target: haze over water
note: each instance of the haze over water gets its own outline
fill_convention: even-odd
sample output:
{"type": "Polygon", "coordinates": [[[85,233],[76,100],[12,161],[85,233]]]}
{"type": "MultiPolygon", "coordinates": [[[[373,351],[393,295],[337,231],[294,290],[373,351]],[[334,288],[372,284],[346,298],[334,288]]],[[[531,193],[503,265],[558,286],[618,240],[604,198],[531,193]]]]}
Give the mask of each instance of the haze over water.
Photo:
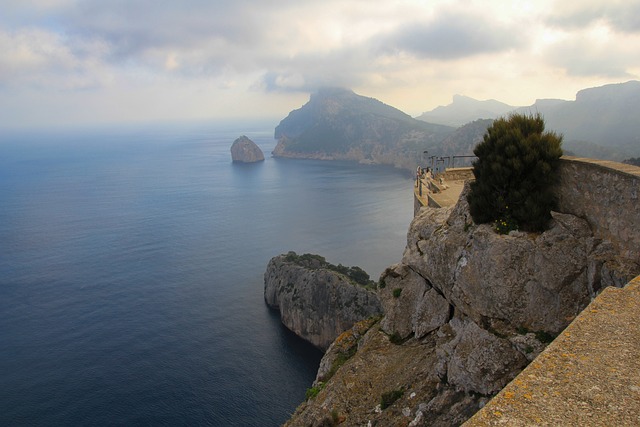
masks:
{"type": "Polygon", "coordinates": [[[283,328],[276,313],[267,309],[263,300],[263,274],[270,257],[289,251],[318,253],[331,262],[363,267],[375,280],[387,266],[400,260],[412,214],[412,187],[409,175],[392,169],[346,163],[275,159],[269,157],[273,148],[272,127],[255,130],[184,126],[179,127],[6,135],[0,138],[0,385],[0,425],[234,425],[251,426],[280,425],[296,407],[313,380],[322,354],[283,328]],[[267,161],[252,165],[231,164],[229,145],[243,133],[263,148],[267,161]]]}

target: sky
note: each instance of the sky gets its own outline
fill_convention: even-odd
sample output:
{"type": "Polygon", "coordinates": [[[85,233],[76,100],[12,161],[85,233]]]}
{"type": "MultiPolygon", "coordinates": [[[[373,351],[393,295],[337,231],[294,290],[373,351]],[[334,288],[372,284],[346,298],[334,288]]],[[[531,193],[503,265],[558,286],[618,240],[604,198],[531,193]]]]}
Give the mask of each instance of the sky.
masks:
{"type": "Polygon", "coordinates": [[[456,93],[480,100],[495,99],[516,106],[532,105],[539,98],[575,99],[577,90],[640,79],[640,0],[545,0],[527,1],[473,0],[407,0],[403,1],[329,0],[0,0],[0,128],[27,128],[158,121],[264,119],[278,121],[308,101],[309,94],[324,86],[345,87],[365,96],[374,97],[413,116],[451,102],[456,93]]]}

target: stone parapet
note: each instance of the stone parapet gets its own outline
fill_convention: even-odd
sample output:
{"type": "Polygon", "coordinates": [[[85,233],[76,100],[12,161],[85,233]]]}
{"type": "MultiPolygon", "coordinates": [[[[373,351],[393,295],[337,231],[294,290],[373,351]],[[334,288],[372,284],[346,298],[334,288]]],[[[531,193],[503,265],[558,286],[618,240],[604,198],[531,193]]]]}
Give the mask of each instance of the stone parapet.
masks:
{"type": "Polygon", "coordinates": [[[558,187],[559,211],[572,214],[586,219],[597,237],[611,242],[624,257],[640,265],[640,187],[640,167],[609,161],[564,156],[561,160],[560,175],[560,183],[558,187]]]}
{"type": "Polygon", "coordinates": [[[463,425],[473,427],[498,425],[519,426],[547,425],[580,426],[640,426],[640,310],[640,275],[623,288],[608,287],[526,368],[483,408],[463,425]]]}

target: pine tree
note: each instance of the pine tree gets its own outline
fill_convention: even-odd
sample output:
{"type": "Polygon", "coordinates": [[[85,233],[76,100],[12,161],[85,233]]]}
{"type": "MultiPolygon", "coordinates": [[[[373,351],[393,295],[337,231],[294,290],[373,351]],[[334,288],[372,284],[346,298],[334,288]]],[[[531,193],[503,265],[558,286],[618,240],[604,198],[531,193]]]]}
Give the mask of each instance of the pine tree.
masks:
{"type": "Polygon", "coordinates": [[[497,231],[507,232],[513,229],[520,229],[526,231],[544,231],[550,218],[550,211],[555,208],[557,202],[552,186],[557,180],[558,161],[562,154],[562,136],[552,132],[545,132],[544,121],[540,114],[534,115],[514,114],[507,118],[497,119],[487,130],[481,143],[476,146],[473,153],[479,158],[474,162],[473,169],[475,179],[472,183],[468,199],[471,215],[476,223],[495,222],[497,231]]]}

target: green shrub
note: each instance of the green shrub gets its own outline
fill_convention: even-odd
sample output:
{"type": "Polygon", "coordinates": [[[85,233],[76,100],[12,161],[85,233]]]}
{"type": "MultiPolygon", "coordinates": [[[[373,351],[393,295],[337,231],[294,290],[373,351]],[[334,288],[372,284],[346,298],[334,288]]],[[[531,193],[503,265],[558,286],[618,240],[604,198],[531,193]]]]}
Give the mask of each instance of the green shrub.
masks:
{"type": "Polygon", "coordinates": [[[300,255],[293,251],[289,251],[285,257],[285,261],[294,263],[303,267],[312,269],[325,268],[344,275],[352,282],[368,289],[373,290],[377,289],[375,281],[371,280],[369,274],[367,273],[361,268],[357,266],[348,267],[341,264],[335,265],[326,261],[326,259],[320,255],[307,253],[300,255]]]}
{"type": "Polygon", "coordinates": [[[321,382],[317,385],[319,386],[312,387],[307,389],[305,395],[307,400],[314,398],[315,398],[324,387],[325,383],[321,382]]]}
{"type": "Polygon", "coordinates": [[[471,184],[468,200],[471,214],[476,224],[494,222],[498,232],[506,232],[516,229],[528,231],[544,231],[551,216],[550,211],[555,208],[557,202],[552,186],[557,180],[559,159],[562,154],[562,137],[552,132],[546,132],[543,118],[539,115],[527,115],[515,114],[509,117],[497,119],[487,130],[481,143],[476,146],[473,153],[479,158],[474,162],[473,169],[475,180],[471,184]]]}
{"type": "Polygon", "coordinates": [[[400,297],[402,290],[401,288],[394,288],[392,292],[393,297],[396,298],[400,297]]]}

